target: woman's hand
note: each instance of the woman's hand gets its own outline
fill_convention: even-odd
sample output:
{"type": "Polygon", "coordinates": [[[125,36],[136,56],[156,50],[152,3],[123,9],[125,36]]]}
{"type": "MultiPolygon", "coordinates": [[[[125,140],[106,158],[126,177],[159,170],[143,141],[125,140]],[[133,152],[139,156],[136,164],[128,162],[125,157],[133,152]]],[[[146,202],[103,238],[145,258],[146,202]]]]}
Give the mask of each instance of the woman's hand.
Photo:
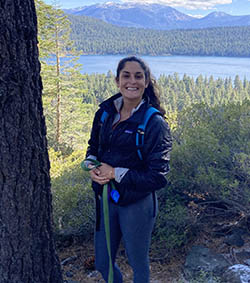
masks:
{"type": "Polygon", "coordinates": [[[104,177],[110,180],[114,179],[115,177],[115,169],[111,166],[105,163],[102,163],[100,167],[97,168],[100,170],[99,176],[102,177],[104,177]]]}
{"type": "MultiPolygon", "coordinates": [[[[90,176],[93,181],[101,185],[105,185],[106,184],[110,181],[109,178],[108,178],[104,176],[100,176],[101,172],[99,168],[101,168],[99,167],[97,168],[93,168],[93,169],[88,172],[90,172],[90,176]]],[[[91,168],[92,166],[91,164],[87,167],[91,168]]]]}
{"type": "MultiPolygon", "coordinates": [[[[109,165],[105,163],[103,163],[97,168],[93,168],[90,172],[91,179],[101,185],[105,185],[106,184],[111,180],[115,178],[115,169],[109,165]]],[[[91,164],[87,167],[91,168],[92,165],[91,164]]]]}

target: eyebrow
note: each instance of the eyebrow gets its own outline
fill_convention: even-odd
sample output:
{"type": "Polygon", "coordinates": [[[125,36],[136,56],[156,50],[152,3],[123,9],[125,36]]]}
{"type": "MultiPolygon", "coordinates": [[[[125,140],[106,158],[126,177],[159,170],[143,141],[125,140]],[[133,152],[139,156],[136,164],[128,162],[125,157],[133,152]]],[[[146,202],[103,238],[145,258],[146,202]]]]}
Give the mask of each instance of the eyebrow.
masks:
{"type": "MultiPolygon", "coordinates": [[[[121,71],[124,73],[130,74],[130,72],[126,71],[121,71]]],[[[139,72],[141,71],[134,73],[136,74],[143,74],[143,72],[139,72]]]]}

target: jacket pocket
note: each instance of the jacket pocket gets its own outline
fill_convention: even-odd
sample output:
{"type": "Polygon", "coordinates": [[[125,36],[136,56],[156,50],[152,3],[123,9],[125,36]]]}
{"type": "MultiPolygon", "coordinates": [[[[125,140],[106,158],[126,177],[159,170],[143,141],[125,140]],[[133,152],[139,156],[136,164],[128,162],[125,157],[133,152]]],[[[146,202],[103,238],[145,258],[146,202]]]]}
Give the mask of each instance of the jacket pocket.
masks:
{"type": "MultiPolygon", "coordinates": [[[[115,186],[117,191],[119,192],[120,196],[118,202],[116,202],[116,204],[120,205],[121,206],[125,206],[136,202],[144,198],[150,194],[152,193],[150,192],[133,192],[135,191],[125,189],[120,187],[119,184],[120,183],[115,182],[115,186]]],[[[114,203],[115,203],[114,201],[112,200],[114,203]]]]}

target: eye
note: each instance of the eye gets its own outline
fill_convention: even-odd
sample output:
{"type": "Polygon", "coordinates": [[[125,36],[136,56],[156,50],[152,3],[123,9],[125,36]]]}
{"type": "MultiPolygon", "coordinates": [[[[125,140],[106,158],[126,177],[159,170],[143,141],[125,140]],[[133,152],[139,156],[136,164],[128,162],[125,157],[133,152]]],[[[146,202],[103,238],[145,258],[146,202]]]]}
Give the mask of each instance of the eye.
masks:
{"type": "Polygon", "coordinates": [[[135,78],[138,79],[142,79],[143,77],[143,75],[141,73],[140,75],[136,75],[135,78]]]}
{"type": "Polygon", "coordinates": [[[122,77],[125,78],[129,78],[129,74],[123,74],[122,77]]]}

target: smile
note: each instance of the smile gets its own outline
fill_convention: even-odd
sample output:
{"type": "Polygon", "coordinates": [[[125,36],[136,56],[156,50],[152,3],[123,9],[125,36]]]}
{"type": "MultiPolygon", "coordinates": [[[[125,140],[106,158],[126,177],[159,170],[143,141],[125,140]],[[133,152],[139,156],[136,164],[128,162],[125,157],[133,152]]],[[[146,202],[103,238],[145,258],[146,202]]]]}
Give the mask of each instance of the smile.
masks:
{"type": "Polygon", "coordinates": [[[137,88],[131,88],[127,87],[129,88],[125,88],[130,91],[135,91],[139,89],[137,88]]]}

